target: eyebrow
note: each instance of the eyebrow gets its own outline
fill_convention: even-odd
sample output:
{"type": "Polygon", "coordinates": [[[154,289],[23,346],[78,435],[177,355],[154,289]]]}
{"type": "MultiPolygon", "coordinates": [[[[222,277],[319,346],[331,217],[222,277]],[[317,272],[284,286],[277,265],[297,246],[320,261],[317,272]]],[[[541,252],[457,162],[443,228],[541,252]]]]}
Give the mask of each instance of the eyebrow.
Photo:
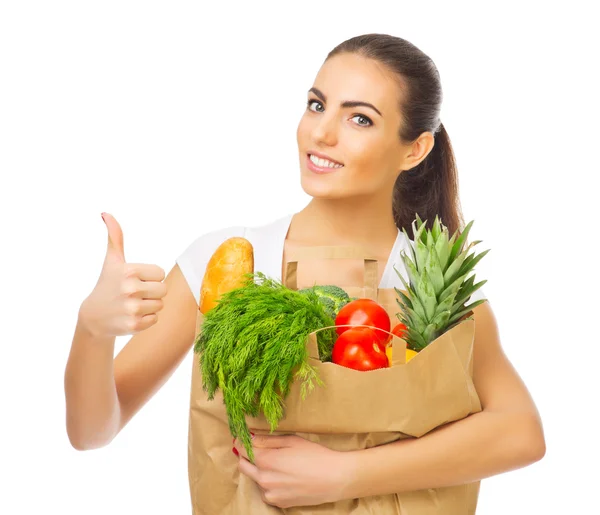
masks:
{"type": "MultiPolygon", "coordinates": [[[[372,109],[376,112],[381,116],[383,116],[379,110],[375,106],[370,103],[362,101],[345,101],[341,103],[341,108],[362,107],[367,107],[372,109]]],[[[318,89],[314,87],[309,89],[309,93],[312,92],[320,99],[324,102],[326,102],[326,96],[318,89]]]]}

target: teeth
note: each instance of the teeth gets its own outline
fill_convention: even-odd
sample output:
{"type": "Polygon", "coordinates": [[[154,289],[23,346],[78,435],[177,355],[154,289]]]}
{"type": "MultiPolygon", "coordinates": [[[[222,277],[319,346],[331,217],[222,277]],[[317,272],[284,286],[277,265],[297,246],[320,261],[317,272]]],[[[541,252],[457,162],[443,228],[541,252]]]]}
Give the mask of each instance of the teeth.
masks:
{"type": "Polygon", "coordinates": [[[341,168],[343,165],[331,162],[325,159],[322,159],[317,157],[313,155],[310,155],[310,160],[316,165],[323,168],[341,168]]]}

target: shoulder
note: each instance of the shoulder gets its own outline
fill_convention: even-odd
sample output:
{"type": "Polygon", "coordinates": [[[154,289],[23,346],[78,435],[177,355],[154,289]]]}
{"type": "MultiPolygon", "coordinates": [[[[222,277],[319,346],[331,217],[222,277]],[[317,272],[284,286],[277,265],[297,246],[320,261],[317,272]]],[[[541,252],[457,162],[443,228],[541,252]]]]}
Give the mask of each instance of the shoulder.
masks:
{"type": "Polygon", "coordinates": [[[249,240],[253,246],[260,246],[267,242],[273,241],[273,237],[279,230],[285,230],[284,226],[290,215],[278,218],[265,224],[254,226],[237,225],[225,227],[206,232],[198,236],[177,256],[176,261],[192,292],[199,305],[199,294],[201,285],[208,262],[218,247],[226,240],[233,237],[243,237],[249,240]]]}

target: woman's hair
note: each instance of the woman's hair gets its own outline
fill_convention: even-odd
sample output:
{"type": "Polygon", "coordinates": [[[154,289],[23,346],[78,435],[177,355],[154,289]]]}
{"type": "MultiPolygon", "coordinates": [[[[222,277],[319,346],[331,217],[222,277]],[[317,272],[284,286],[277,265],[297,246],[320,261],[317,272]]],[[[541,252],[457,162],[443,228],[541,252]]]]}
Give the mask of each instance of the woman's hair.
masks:
{"type": "Polygon", "coordinates": [[[404,228],[412,240],[413,236],[411,225],[417,214],[423,221],[427,220],[426,228],[432,228],[436,214],[452,235],[456,230],[463,231],[464,225],[458,189],[458,179],[454,155],[449,137],[439,118],[442,99],[442,91],[439,73],[432,59],[411,43],[401,38],[383,34],[366,34],[349,39],[336,46],[328,55],[326,60],[341,53],[353,53],[378,61],[395,74],[399,86],[401,123],[398,134],[403,143],[413,142],[425,131],[431,132],[435,139],[434,147],[423,161],[415,167],[400,174],[394,186],[393,199],[393,214],[397,228],[404,228]]]}

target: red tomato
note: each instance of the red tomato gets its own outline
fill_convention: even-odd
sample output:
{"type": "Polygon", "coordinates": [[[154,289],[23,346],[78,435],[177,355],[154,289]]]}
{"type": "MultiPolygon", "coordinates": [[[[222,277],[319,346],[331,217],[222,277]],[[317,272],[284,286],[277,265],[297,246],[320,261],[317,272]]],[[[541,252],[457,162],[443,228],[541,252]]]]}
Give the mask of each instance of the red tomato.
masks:
{"type": "Polygon", "coordinates": [[[339,365],[357,370],[365,371],[388,367],[389,363],[386,353],[381,350],[379,341],[376,334],[376,331],[368,327],[354,327],[347,330],[337,338],[332,351],[332,361],[339,365]]]}
{"type": "MultiPolygon", "coordinates": [[[[359,325],[366,325],[381,329],[388,332],[390,331],[391,323],[389,316],[384,308],[372,299],[363,298],[352,301],[341,308],[336,317],[335,322],[335,326],[348,325],[354,326],[359,325]]],[[[381,331],[376,331],[376,336],[378,340],[384,347],[391,338],[388,333],[381,331]]],[[[336,331],[338,335],[342,335],[350,327],[337,327],[336,331]]]]}
{"type": "Polygon", "coordinates": [[[406,325],[402,323],[398,323],[392,330],[391,333],[403,339],[405,333],[407,329],[406,325]]]}

